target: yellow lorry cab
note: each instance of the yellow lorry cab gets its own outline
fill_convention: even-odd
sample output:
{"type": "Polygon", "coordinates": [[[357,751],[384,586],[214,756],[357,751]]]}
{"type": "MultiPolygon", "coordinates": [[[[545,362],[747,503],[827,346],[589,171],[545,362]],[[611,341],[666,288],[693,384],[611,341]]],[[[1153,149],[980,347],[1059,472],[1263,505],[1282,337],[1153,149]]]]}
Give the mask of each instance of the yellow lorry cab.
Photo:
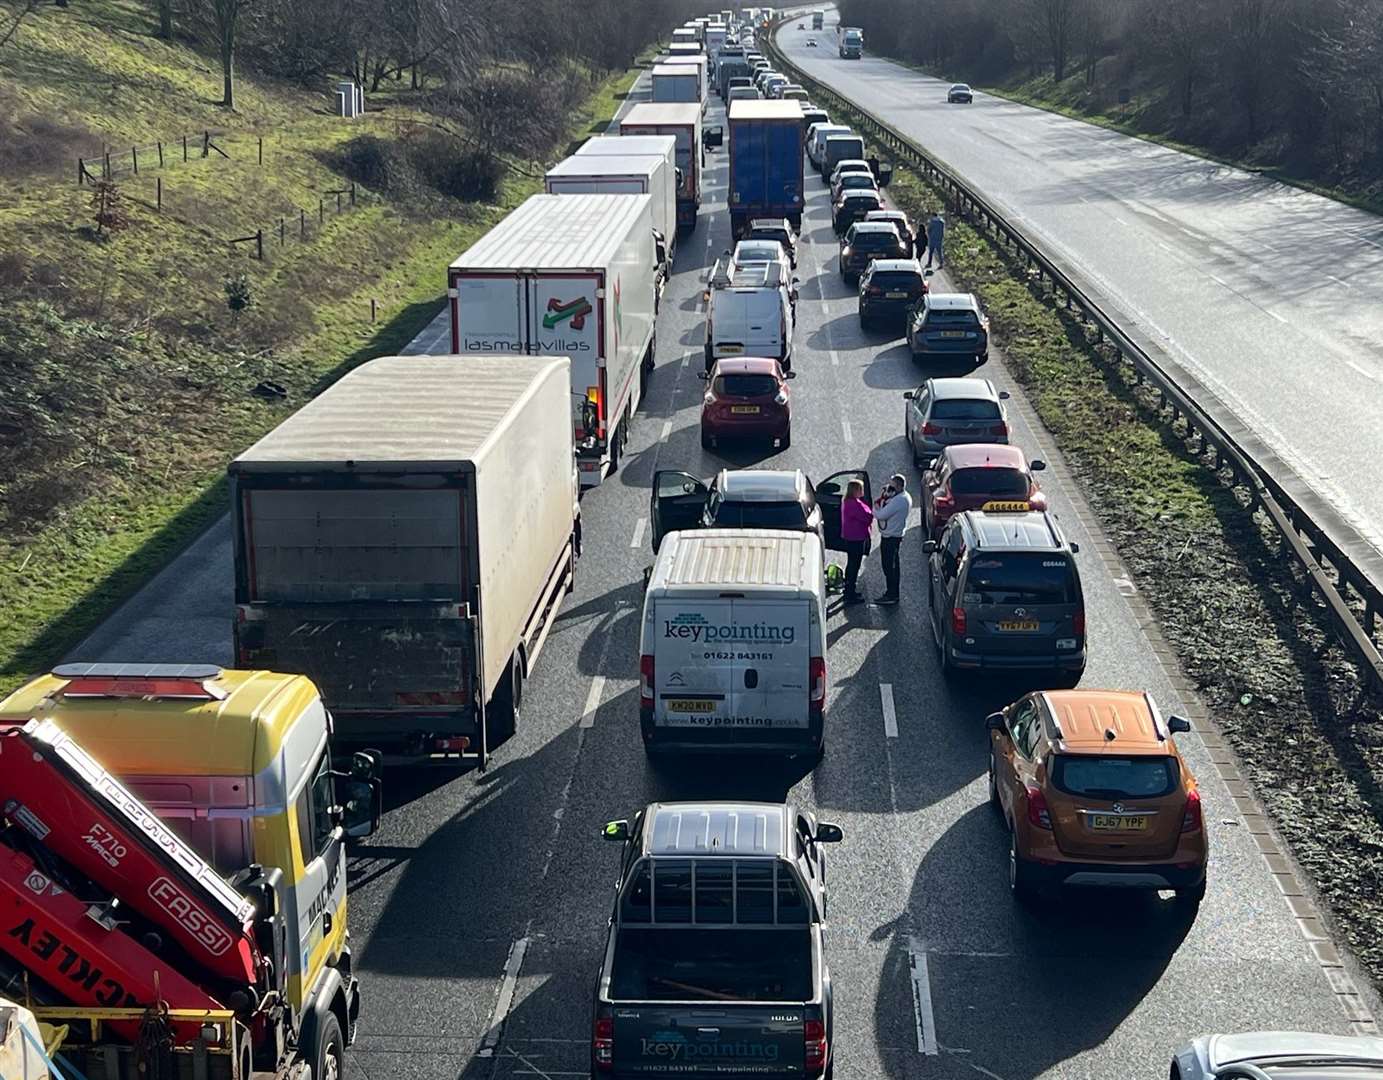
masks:
{"type": "MultiPolygon", "coordinates": [[[[378,824],[381,801],[377,756],[354,754],[349,772],[334,771],[331,756],[331,720],[316,686],[305,676],[261,671],[226,670],[210,665],[77,665],[38,677],[0,703],[0,733],[33,720],[51,720],[138,797],[205,860],[230,881],[253,864],[281,871],[276,900],[285,930],[283,997],[291,1012],[290,1037],[318,1076],[323,1054],[338,1056],[350,1039],[359,1006],[359,989],[351,970],[346,891],[346,837],[368,835],[378,824]],[[312,1045],[334,1035],[338,1046],[312,1045]]],[[[255,1047],[255,1070],[276,1066],[255,1047]]]]}

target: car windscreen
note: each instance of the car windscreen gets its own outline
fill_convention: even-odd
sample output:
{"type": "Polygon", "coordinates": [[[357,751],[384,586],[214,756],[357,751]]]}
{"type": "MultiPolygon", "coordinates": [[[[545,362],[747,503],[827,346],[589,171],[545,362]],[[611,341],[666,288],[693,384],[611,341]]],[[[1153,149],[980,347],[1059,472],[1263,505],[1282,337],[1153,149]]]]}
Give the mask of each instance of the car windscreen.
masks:
{"type": "Polygon", "coordinates": [[[871,286],[880,288],[886,291],[906,291],[917,293],[921,291],[922,285],[922,277],[914,271],[883,271],[874,273],[870,279],[871,286]]]}
{"type": "Polygon", "coordinates": [[[946,328],[973,327],[978,326],[978,317],[973,310],[960,309],[930,308],[927,313],[927,322],[929,326],[936,325],[946,328]]]}
{"type": "Polygon", "coordinates": [[[748,502],[722,501],[716,512],[715,527],[730,528],[739,527],[802,530],[806,528],[806,517],[802,506],[797,502],[748,502]]]}
{"type": "Polygon", "coordinates": [[[1170,756],[1158,755],[1141,756],[1073,755],[1058,754],[1052,761],[1052,780],[1059,790],[1075,796],[1106,800],[1157,798],[1171,793],[1179,784],[1179,769],[1176,760],[1170,756]]]}
{"type": "Polygon", "coordinates": [[[989,495],[999,500],[1012,499],[1024,500],[1028,497],[1030,488],[1027,476],[1018,469],[999,467],[976,467],[956,470],[951,476],[950,487],[953,495],[989,495]]]}
{"type": "Polygon", "coordinates": [[[990,604],[1061,604],[1076,602],[1076,593],[1072,567],[1063,555],[1047,552],[1021,553],[979,551],[972,557],[965,583],[965,599],[970,602],[990,604]]]}
{"type": "Polygon", "coordinates": [[[777,380],[770,374],[726,374],[713,379],[712,392],[719,397],[729,396],[744,397],[770,396],[776,394],[778,387],[777,380]]]}
{"type": "Polygon", "coordinates": [[[757,242],[741,242],[736,251],[735,259],[740,264],[755,262],[770,262],[777,261],[781,256],[781,248],[777,241],[759,241],[757,242]]]}
{"type": "Polygon", "coordinates": [[[983,399],[942,399],[934,402],[931,412],[931,418],[937,420],[999,420],[1001,415],[998,404],[994,401],[983,399]]]}
{"type": "Polygon", "coordinates": [[[870,189],[876,185],[872,174],[865,172],[851,172],[843,173],[839,179],[839,183],[842,190],[862,189],[870,189]]]}

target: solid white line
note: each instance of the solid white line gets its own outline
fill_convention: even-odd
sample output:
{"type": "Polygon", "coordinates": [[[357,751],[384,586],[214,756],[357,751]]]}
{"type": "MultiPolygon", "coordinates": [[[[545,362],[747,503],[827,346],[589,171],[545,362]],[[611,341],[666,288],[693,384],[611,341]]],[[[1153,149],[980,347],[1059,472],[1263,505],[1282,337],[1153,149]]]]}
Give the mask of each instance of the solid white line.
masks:
{"type": "Polygon", "coordinates": [[[881,683],[880,691],[885,734],[887,738],[898,738],[897,719],[892,685],[888,683],[881,683]]]}
{"type": "Polygon", "coordinates": [[[499,1041],[503,1024],[512,1005],[517,980],[528,944],[528,938],[524,936],[516,940],[511,947],[505,966],[499,994],[489,1028],[478,1052],[479,1057],[492,1057],[499,1041]]]}
{"type": "Polygon", "coordinates": [[[831,362],[833,366],[839,366],[839,357],[837,351],[834,349],[830,349],[829,352],[831,362]]]}
{"type": "Polygon", "coordinates": [[[660,441],[665,441],[669,438],[672,431],[673,423],[672,419],[667,419],[664,424],[661,432],[660,441]]]}
{"type": "Polygon", "coordinates": [[[917,1030],[918,1052],[930,1056],[938,1055],[938,1047],[932,1003],[930,981],[925,948],[919,939],[910,936],[908,946],[914,1012],[917,1030]]]}
{"type": "Polygon", "coordinates": [[[842,426],[844,441],[851,444],[852,440],[851,430],[848,421],[842,420],[842,426]]]}
{"type": "Polygon", "coordinates": [[[1281,323],[1286,324],[1288,321],[1284,317],[1269,309],[1263,309],[1272,317],[1281,323]]]}
{"type": "Polygon", "coordinates": [[[647,519],[641,516],[637,521],[635,525],[631,542],[630,547],[636,549],[640,547],[645,529],[647,525],[647,519]]]}
{"type": "Polygon", "coordinates": [[[599,707],[606,681],[604,675],[596,675],[593,679],[586,701],[580,724],[581,728],[590,728],[594,726],[596,713],[599,707]]]}

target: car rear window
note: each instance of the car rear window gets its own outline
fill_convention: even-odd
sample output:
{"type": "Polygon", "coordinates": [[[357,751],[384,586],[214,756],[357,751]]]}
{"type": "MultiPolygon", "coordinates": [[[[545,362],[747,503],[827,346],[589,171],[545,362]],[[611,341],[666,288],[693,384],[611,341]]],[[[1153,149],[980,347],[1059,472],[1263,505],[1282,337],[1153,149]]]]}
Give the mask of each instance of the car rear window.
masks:
{"type": "Polygon", "coordinates": [[[951,492],[956,495],[992,495],[999,499],[1026,499],[1029,493],[1029,482],[1024,473],[1017,469],[997,467],[977,467],[957,470],[951,475],[951,492]]]}
{"type": "Polygon", "coordinates": [[[846,190],[865,188],[871,188],[875,186],[874,178],[871,173],[860,171],[850,171],[842,174],[839,180],[841,187],[846,190]]]}
{"type": "Polygon", "coordinates": [[[894,249],[899,245],[899,241],[895,233],[882,231],[876,232],[858,233],[852,245],[862,249],[894,249]]]}
{"type": "Polygon", "coordinates": [[[911,271],[884,271],[874,273],[870,279],[870,285],[889,291],[896,291],[905,290],[919,293],[923,285],[921,275],[911,271]]]}
{"type": "Polygon", "coordinates": [[[772,395],[777,392],[778,382],[771,374],[729,374],[720,376],[713,380],[712,391],[717,396],[751,397],[772,395]]]}
{"type": "Polygon", "coordinates": [[[1049,552],[1036,552],[1031,554],[997,553],[978,551],[971,560],[965,584],[966,599],[974,598],[973,602],[1000,604],[1055,604],[1075,602],[1076,597],[1072,569],[1065,556],[1049,552]]]}
{"type": "Polygon", "coordinates": [[[1180,781],[1178,763],[1173,757],[1158,755],[1128,757],[1060,754],[1053,757],[1052,778],[1058,789],[1071,795],[1108,800],[1135,798],[1154,798],[1167,795],[1176,789],[1180,781]]]}
{"type": "Polygon", "coordinates": [[[936,324],[945,324],[948,328],[962,326],[974,327],[978,325],[978,318],[972,310],[964,309],[942,309],[932,308],[927,311],[927,322],[929,326],[936,324]]]}
{"type": "Polygon", "coordinates": [[[715,523],[717,527],[779,528],[800,531],[806,527],[806,519],[802,506],[796,502],[746,502],[722,501],[716,512],[715,523]]]}
{"type": "Polygon", "coordinates": [[[999,420],[1001,416],[998,403],[983,399],[965,399],[955,398],[938,400],[933,405],[930,418],[941,420],[959,419],[966,420],[999,420]]]}

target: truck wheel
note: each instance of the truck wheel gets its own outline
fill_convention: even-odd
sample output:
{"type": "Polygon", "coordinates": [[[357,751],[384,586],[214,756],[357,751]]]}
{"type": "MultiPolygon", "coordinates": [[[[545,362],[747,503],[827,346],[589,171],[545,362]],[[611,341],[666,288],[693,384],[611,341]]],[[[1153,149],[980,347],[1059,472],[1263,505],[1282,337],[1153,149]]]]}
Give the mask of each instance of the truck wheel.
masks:
{"type": "Polygon", "coordinates": [[[497,745],[514,735],[518,730],[520,724],[523,692],[523,663],[521,655],[516,651],[511,658],[509,669],[492,700],[495,724],[491,745],[497,745]]]}
{"type": "Polygon", "coordinates": [[[618,471],[622,445],[622,434],[623,422],[612,432],[609,442],[609,475],[613,475],[618,471]]]}
{"type": "Polygon", "coordinates": [[[344,1073],[344,1041],[339,1021],[334,1012],[328,1011],[323,1017],[318,1034],[315,1066],[312,1074],[313,1080],[342,1080],[344,1073]]]}

